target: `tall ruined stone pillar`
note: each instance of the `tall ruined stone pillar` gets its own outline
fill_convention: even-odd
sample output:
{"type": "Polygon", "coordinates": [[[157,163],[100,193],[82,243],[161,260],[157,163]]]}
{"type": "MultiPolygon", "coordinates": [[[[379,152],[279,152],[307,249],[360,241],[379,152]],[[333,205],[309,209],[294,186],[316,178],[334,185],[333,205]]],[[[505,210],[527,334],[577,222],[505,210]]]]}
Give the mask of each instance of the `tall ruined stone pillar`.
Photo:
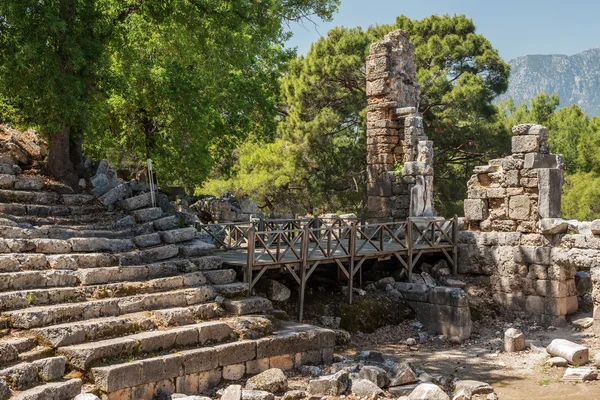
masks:
{"type": "Polygon", "coordinates": [[[367,161],[368,183],[368,218],[370,222],[403,220],[410,216],[430,216],[434,215],[433,204],[433,145],[424,134],[422,116],[417,112],[420,95],[420,89],[416,81],[415,52],[414,46],[408,42],[408,32],[397,30],[385,36],[385,40],[372,44],[366,65],[368,106],[367,111],[367,161]]]}

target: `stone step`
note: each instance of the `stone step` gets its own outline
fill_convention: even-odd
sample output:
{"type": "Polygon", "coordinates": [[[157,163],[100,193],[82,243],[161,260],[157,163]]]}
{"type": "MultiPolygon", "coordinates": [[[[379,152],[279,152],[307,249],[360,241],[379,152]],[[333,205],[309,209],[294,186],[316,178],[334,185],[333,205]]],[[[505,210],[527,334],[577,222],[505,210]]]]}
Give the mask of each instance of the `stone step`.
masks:
{"type": "Polygon", "coordinates": [[[66,240],[60,239],[46,239],[42,238],[26,239],[0,239],[0,253],[32,253],[55,254],[67,254],[73,252],[79,253],[92,252],[126,252],[134,250],[137,248],[131,239],[113,239],[92,237],[94,238],[74,238],[66,240]]]}
{"type": "Polygon", "coordinates": [[[242,296],[246,296],[249,292],[249,286],[247,283],[237,282],[233,282],[233,283],[213,285],[213,288],[221,295],[225,297],[230,297],[232,298],[242,296]]]}
{"type": "Polygon", "coordinates": [[[223,302],[223,306],[226,311],[235,315],[241,315],[256,314],[267,313],[273,309],[272,303],[268,299],[260,297],[245,297],[247,298],[237,299],[238,300],[227,299],[223,302]]]}
{"type": "MultiPolygon", "coordinates": [[[[36,271],[54,269],[72,270],[83,269],[105,268],[120,265],[136,265],[135,261],[140,265],[140,252],[115,254],[103,253],[79,253],[57,254],[18,253],[0,254],[0,273],[27,271],[36,271]]],[[[181,272],[192,272],[200,270],[207,270],[222,269],[222,258],[217,256],[205,256],[185,259],[177,258],[172,258],[161,263],[169,262],[181,272]]],[[[145,253],[144,259],[150,264],[157,261],[162,257],[178,253],[178,248],[174,246],[169,248],[166,255],[150,248],[156,253],[154,261],[151,253],[145,253]]]]}
{"type": "Polygon", "coordinates": [[[230,283],[235,281],[235,271],[229,269],[221,270],[222,264],[222,258],[217,256],[207,256],[202,258],[196,258],[188,260],[180,259],[176,259],[155,263],[139,265],[84,269],[77,271],[76,273],[82,285],[94,285],[121,282],[142,281],[173,276],[177,276],[183,273],[188,273],[200,271],[204,271],[204,275],[209,283],[217,284],[230,283]]]}
{"type": "Polygon", "coordinates": [[[198,323],[196,322],[221,317],[225,311],[214,302],[209,302],[198,305],[171,309],[148,311],[126,314],[120,316],[96,318],[38,328],[32,330],[40,343],[49,345],[53,347],[59,347],[112,338],[144,331],[156,330],[162,327],[181,325],[198,323]]]}
{"type": "Polygon", "coordinates": [[[248,339],[174,352],[153,357],[149,357],[90,369],[95,386],[105,395],[112,395],[116,398],[127,400],[152,398],[162,386],[155,384],[161,382],[176,388],[181,392],[197,393],[205,391],[220,383],[222,379],[231,379],[235,375],[238,379],[245,374],[256,374],[270,368],[280,368],[285,370],[308,363],[317,365],[331,363],[335,341],[335,335],[333,331],[304,324],[284,323],[273,335],[256,339],[248,339]]]}
{"type": "Polygon", "coordinates": [[[145,193],[140,195],[128,198],[121,201],[117,203],[118,206],[127,211],[131,211],[143,208],[147,208],[152,206],[151,195],[150,193],[145,193]]]}
{"type": "Polygon", "coordinates": [[[114,316],[144,311],[148,311],[169,308],[187,307],[211,301],[218,295],[211,286],[201,286],[194,288],[131,296],[65,304],[30,307],[25,309],[5,312],[4,316],[8,317],[13,328],[28,329],[58,324],[73,321],[79,321],[94,318],[114,316]]]}
{"type": "Polygon", "coordinates": [[[5,226],[0,226],[0,237],[7,239],[30,239],[37,238],[58,239],[67,240],[73,238],[91,238],[95,237],[102,238],[114,239],[133,238],[135,233],[131,230],[124,230],[120,231],[108,230],[82,229],[75,229],[62,227],[48,226],[31,227],[5,226]]]}
{"type": "Polygon", "coordinates": [[[8,214],[14,216],[54,217],[79,216],[87,216],[105,212],[105,208],[99,205],[55,205],[33,204],[3,203],[0,203],[0,213],[8,214]]]}
{"type": "Polygon", "coordinates": [[[0,190],[0,203],[24,203],[44,205],[55,205],[61,202],[62,198],[60,194],[53,192],[25,191],[23,190],[0,190]]]}
{"type": "MultiPolygon", "coordinates": [[[[108,359],[139,357],[146,354],[179,348],[201,346],[209,342],[216,343],[237,339],[237,335],[230,325],[221,321],[210,321],[201,323],[152,331],[148,331],[120,337],[57,348],[57,353],[66,357],[70,366],[80,370],[86,370],[93,366],[98,366],[108,359]]],[[[271,323],[265,317],[258,323],[271,323]]]]}
{"type": "Polygon", "coordinates": [[[11,253],[9,254],[0,254],[0,272],[5,273],[9,272],[30,271],[37,271],[51,269],[67,269],[71,270],[91,268],[98,268],[109,267],[119,265],[120,259],[120,254],[98,253],[80,253],[58,254],[54,255],[33,253],[11,253]]]}
{"type": "Polygon", "coordinates": [[[81,379],[66,379],[37,386],[25,391],[20,392],[10,398],[13,400],[71,400],[81,392],[82,384],[81,379]]]}
{"type": "Polygon", "coordinates": [[[181,228],[162,231],[160,233],[160,237],[163,242],[172,244],[173,243],[177,243],[184,242],[192,240],[196,238],[198,234],[197,230],[193,227],[187,227],[185,228],[181,228]]]}
{"type": "MultiPolygon", "coordinates": [[[[111,298],[115,298],[134,295],[146,294],[179,289],[196,287],[210,283],[205,274],[209,276],[213,271],[198,271],[174,276],[143,281],[131,281],[99,285],[88,286],[66,285],[68,287],[55,287],[44,289],[23,290],[0,293],[0,311],[13,310],[36,306],[75,302],[111,298]]],[[[30,273],[40,275],[46,271],[30,273]]],[[[39,282],[43,283],[40,279],[34,276],[39,282]]],[[[67,282],[63,278],[60,283],[67,282]]]]}
{"type": "Polygon", "coordinates": [[[156,220],[163,217],[164,213],[162,209],[158,207],[151,207],[147,208],[141,208],[130,212],[134,217],[138,223],[142,223],[156,220]]]}
{"type": "Polygon", "coordinates": [[[0,370],[0,375],[13,391],[23,391],[34,387],[44,382],[54,381],[62,378],[65,373],[66,359],[63,355],[57,357],[43,358],[29,362],[22,362],[0,370]]]}
{"type": "Polygon", "coordinates": [[[8,218],[18,223],[26,223],[35,226],[52,225],[67,226],[73,228],[106,229],[112,229],[116,220],[118,220],[124,216],[120,213],[104,211],[105,212],[99,212],[81,215],[70,215],[61,217],[51,216],[44,217],[27,215],[15,215],[0,212],[0,218],[8,218]]]}

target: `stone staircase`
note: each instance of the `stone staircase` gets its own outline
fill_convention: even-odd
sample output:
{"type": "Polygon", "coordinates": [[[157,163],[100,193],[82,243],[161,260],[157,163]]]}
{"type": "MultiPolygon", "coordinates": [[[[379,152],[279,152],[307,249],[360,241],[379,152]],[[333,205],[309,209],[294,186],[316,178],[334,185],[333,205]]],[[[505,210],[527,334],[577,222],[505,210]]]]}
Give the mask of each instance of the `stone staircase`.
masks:
{"type": "Polygon", "coordinates": [[[162,392],[199,393],[224,379],[235,379],[273,367],[291,368],[300,364],[328,362],[332,357],[335,338],[331,331],[305,325],[279,322],[267,315],[273,306],[267,299],[249,296],[248,285],[237,281],[237,271],[223,267],[221,258],[213,253],[213,246],[201,241],[186,215],[165,213],[162,208],[152,206],[151,196],[142,185],[119,181],[101,190],[94,182],[111,171],[99,171],[91,180],[93,194],[76,194],[69,188],[50,181],[30,171],[20,173],[15,161],[0,154],[0,342],[0,398],[70,400],[81,392],[93,392],[105,399],[150,399],[162,392]]]}

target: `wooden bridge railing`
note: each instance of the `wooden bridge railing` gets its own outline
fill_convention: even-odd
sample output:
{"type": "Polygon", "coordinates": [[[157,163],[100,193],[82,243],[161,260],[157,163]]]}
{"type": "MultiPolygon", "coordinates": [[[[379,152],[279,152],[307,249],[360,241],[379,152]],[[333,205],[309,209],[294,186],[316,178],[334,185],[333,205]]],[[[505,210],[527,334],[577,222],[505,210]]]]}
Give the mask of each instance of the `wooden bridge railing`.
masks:
{"type": "Polygon", "coordinates": [[[302,315],[306,282],[319,265],[335,263],[348,280],[349,294],[349,302],[352,302],[352,290],[354,277],[367,259],[388,259],[394,257],[406,268],[410,282],[413,269],[423,254],[436,252],[444,255],[453,269],[453,274],[457,273],[458,227],[458,217],[448,220],[432,218],[409,218],[405,221],[383,223],[361,224],[356,220],[337,220],[325,221],[318,219],[278,220],[259,220],[246,223],[214,224],[198,224],[197,229],[211,236],[217,245],[226,250],[240,250],[245,252],[244,279],[251,289],[269,268],[286,268],[300,286],[300,320],[302,315]]]}

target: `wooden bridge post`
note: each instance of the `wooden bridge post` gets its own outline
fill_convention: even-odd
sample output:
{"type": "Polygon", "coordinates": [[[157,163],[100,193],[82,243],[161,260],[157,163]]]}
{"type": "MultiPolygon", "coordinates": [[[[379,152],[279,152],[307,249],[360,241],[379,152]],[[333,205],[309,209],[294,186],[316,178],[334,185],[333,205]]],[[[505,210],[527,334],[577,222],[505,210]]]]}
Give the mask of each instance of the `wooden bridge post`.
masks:
{"type": "Polygon", "coordinates": [[[458,217],[459,216],[455,215],[453,221],[453,271],[453,275],[457,275],[458,250],[458,217]]]}
{"type": "Polygon", "coordinates": [[[356,247],[356,237],[357,231],[356,224],[352,221],[351,226],[349,242],[349,251],[350,255],[349,266],[348,294],[348,304],[352,304],[353,296],[353,283],[355,259],[356,247]]]}
{"type": "Polygon", "coordinates": [[[307,280],[306,276],[307,274],[308,259],[309,245],[310,231],[310,227],[307,223],[303,228],[302,238],[301,243],[301,254],[300,277],[300,297],[299,302],[298,319],[301,323],[303,319],[303,309],[304,305],[306,284],[307,280]]]}
{"type": "Polygon", "coordinates": [[[406,236],[408,252],[408,279],[409,283],[412,282],[413,257],[413,248],[412,225],[412,221],[410,217],[408,217],[407,220],[407,227],[406,236]]]}
{"type": "Polygon", "coordinates": [[[251,289],[253,269],[254,258],[255,246],[255,234],[256,234],[254,226],[251,226],[248,231],[248,235],[247,256],[246,269],[244,273],[244,282],[248,284],[250,289],[251,289]]]}

